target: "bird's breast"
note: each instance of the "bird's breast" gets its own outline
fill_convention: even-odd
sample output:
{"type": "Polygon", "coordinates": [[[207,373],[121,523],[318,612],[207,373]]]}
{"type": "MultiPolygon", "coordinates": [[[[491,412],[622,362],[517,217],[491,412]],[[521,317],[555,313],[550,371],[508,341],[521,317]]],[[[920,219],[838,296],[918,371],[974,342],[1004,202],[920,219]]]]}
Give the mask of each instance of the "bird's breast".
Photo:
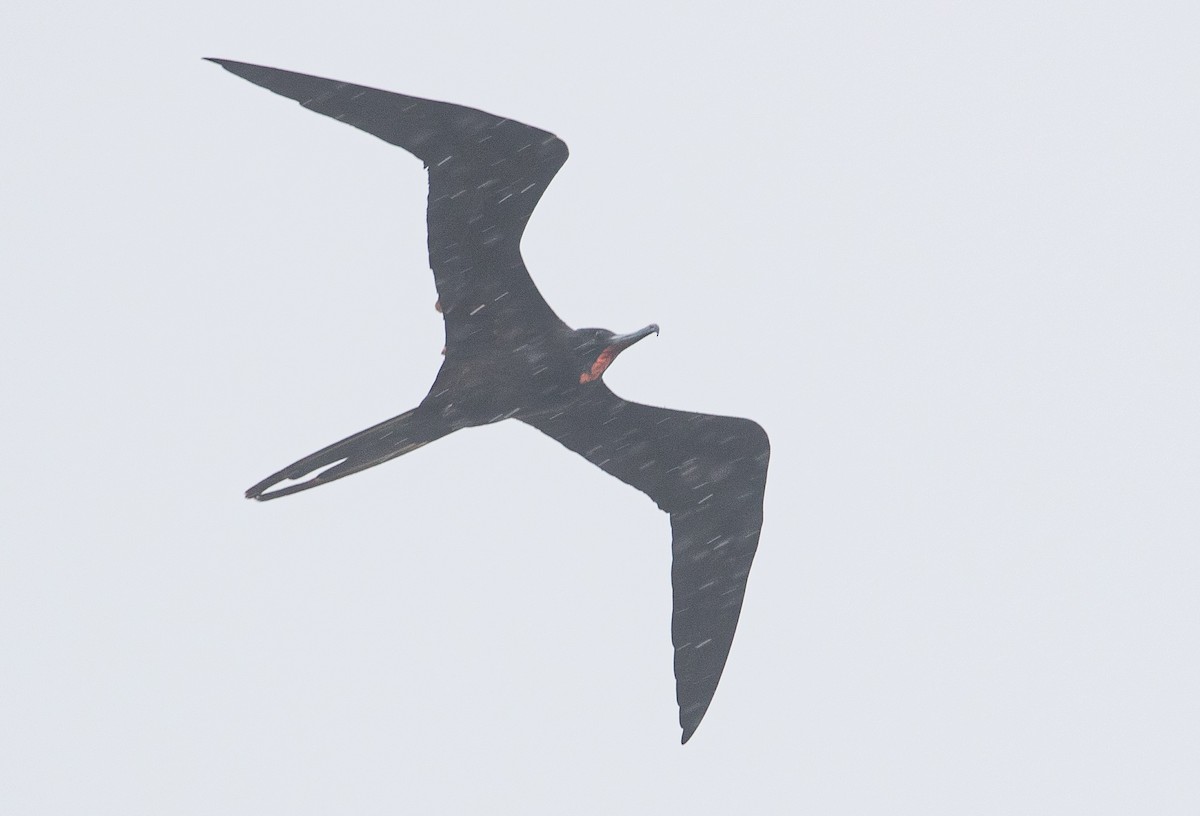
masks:
{"type": "Polygon", "coordinates": [[[439,412],[447,421],[461,427],[491,423],[515,416],[519,411],[540,408],[561,401],[571,389],[573,381],[571,364],[543,344],[527,343],[509,349],[492,347],[477,349],[448,347],[446,359],[426,401],[428,407],[439,412]]]}

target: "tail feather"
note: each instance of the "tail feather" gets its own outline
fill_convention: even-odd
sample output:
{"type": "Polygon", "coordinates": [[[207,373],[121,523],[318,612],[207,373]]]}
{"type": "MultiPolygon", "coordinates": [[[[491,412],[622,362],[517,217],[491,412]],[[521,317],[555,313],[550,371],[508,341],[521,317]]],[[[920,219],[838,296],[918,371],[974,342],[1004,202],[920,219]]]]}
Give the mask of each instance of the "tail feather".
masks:
{"type": "Polygon", "coordinates": [[[453,429],[414,409],[355,434],[305,457],[264,479],[247,490],[245,498],[266,501],[319,486],[356,473],[415,450],[450,433],[453,429]],[[301,479],[311,475],[307,480],[269,490],[280,483],[301,479]]]}

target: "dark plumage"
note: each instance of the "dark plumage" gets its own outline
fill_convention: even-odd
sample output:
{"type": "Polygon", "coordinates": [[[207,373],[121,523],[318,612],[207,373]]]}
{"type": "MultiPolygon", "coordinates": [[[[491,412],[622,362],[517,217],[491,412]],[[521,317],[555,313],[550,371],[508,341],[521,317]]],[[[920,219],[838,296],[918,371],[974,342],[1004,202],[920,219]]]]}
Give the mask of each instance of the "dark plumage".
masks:
{"type": "Polygon", "coordinates": [[[706,712],[728,657],[760,531],[769,453],[767,433],[752,420],[670,410],[627,401],[613,394],[602,381],[603,372],[621,351],[659,329],[656,325],[622,336],[603,329],[570,329],[540,296],[525,267],[518,247],[528,218],[569,151],[553,134],[478,110],[285,71],[224,60],[212,60],[238,76],[401,147],[419,157],[429,170],[428,249],[446,329],[446,358],[427,397],[417,407],[293,463],[247,490],[247,498],[268,500],[318,486],[395,458],[459,429],[513,418],[532,425],[605,471],[649,495],[672,519],[673,638],[682,741],[687,742],[706,712]]]}

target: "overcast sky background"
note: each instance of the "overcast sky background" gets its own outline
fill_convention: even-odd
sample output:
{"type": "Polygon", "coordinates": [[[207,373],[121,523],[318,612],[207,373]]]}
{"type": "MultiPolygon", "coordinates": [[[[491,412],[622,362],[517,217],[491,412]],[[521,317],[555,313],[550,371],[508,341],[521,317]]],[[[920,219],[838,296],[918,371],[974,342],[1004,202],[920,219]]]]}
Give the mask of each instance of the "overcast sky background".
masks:
{"type": "Polygon", "coordinates": [[[1190,814],[1200,811],[1200,363],[1200,54],[1195,3],[751,3],[213,2],[10,4],[0,25],[5,114],[0,132],[0,356],[3,383],[0,488],[0,812],[28,816],[455,813],[1190,814]],[[240,498],[244,488],[296,458],[418,403],[439,365],[442,331],[424,247],[425,175],[418,159],[223,72],[203,55],[255,62],[478,107],[558,133],[573,151],[527,230],[524,256],[542,292],[567,322],[626,331],[657,321],[663,333],[623,356],[605,378],[620,395],[654,404],[753,417],[771,432],[773,454],[761,545],[725,678],[695,739],[680,747],[671,667],[668,519],[643,496],[517,422],[460,433],[391,464],[287,500],[257,506],[240,498]]]}

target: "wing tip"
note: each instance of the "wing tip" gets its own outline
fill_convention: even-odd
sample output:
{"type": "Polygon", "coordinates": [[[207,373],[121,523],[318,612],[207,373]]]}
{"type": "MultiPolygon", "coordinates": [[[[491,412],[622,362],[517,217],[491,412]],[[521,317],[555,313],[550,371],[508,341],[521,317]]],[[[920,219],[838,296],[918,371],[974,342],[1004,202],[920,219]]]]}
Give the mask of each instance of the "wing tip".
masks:
{"type": "Polygon", "coordinates": [[[701,706],[691,706],[685,709],[681,706],[679,722],[682,730],[681,739],[681,744],[685,744],[691,739],[703,720],[711,702],[711,698],[701,706]]]}
{"type": "MultiPolygon", "coordinates": [[[[307,79],[319,80],[319,77],[312,77],[256,64],[242,62],[223,58],[211,57],[202,57],[203,61],[211,62],[223,68],[229,72],[250,82],[267,87],[264,83],[265,79],[276,75],[287,76],[298,76],[307,79]]],[[[267,90],[275,90],[269,86],[267,90]]]]}

